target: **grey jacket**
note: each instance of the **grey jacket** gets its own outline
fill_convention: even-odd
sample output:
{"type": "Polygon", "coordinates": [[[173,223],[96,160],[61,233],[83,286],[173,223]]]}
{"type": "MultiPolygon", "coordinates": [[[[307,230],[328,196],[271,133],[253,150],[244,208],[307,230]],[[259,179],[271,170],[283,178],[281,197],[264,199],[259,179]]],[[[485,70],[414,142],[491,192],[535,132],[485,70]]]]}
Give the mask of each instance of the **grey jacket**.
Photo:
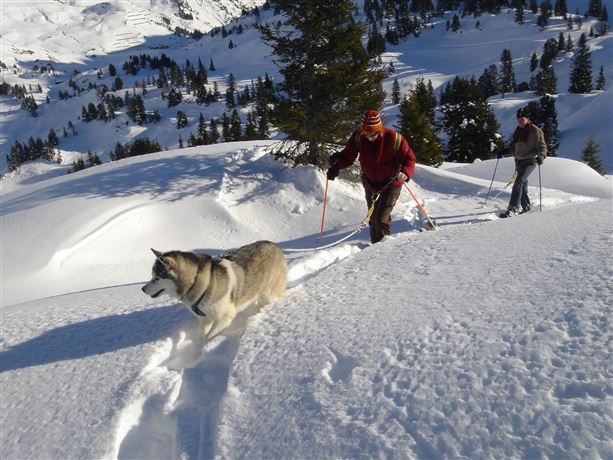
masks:
{"type": "Polygon", "coordinates": [[[543,132],[540,128],[533,124],[528,135],[526,142],[516,141],[513,146],[513,152],[516,160],[523,160],[532,159],[540,156],[544,159],[547,154],[547,147],[545,141],[543,132]]]}

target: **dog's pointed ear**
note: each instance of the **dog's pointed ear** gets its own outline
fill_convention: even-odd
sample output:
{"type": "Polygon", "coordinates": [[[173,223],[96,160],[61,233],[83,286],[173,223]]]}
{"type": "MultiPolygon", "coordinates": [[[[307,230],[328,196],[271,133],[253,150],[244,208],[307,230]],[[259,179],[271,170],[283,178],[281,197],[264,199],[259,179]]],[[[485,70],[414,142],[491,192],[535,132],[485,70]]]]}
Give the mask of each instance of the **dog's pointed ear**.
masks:
{"type": "Polygon", "coordinates": [[[152,248],[151,249],[151,250],[159,261],[165,264],[166,264],[166,261],[164,259],[164,255],[163,253],[152,248]]]}

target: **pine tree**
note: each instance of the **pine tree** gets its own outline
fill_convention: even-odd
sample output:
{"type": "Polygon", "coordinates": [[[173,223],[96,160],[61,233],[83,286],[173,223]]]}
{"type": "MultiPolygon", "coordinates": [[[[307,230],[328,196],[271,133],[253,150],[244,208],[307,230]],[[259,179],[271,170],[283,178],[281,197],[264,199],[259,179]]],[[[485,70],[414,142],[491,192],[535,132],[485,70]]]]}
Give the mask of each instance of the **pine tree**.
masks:
{"type": "Polygon", "coordinates": [[[548,151],[548,156],[556,156],[559,145],[559,135],[557,115],[557,111],[555,105],[555,99],[549,95],[545,95],[539,99],[539,116],[544,136],[548,151]]]}
{"type": "Polygon", "coordinates": [[[454,14],[451,24],[451,29],[453,32],[457,32],[460,28],[461,26],[459,16],[458,18],[457,14],[454,14]]]}
{"type": "Polygon", "coordinates": [[[545,41],[539,65],[543,69],[544,69],[552,65],[554,60],[558,53],[558,42],[554,38],[550,38],[545,41]]]}
{"type": "Polygon", "coordinates": [[[543,0],[541,4],[541,13],[537,19],[537,25],[543,28],[548,24],[548,20],[552,15],[552,8],[551,3],[547,0],[543,0]]]}
{"type": "Polygon", "coordinates": [[[241,140],[242,136],[242,128],[241,119],[236,109],[234,109],[231,114],[230,121],[230,137],[232,141],[237,141],[241,140]]]}
{"type": "Polygon", "coordinates": [[[182,100],[182,95],[180,90],[173,88],[169,91],[169,92],[167,96],[168,108],[173,107],[179,104],[182,100]]]}
{"type": "Polygon", "coordinates": [[[537,74],[535,81],[535,86],[534,90],[537,95],[542,96],[549,94],[557,94],[557,78],[555,74],[553,66],[550,65],[537,74]]]}
{"type": "Polygon", "coordinates": [[[571,33],[567,34],[566,42],[566,46],[565,51],[568,52],[572,51],[573,47],[574,49],[574,44],[571,35],[569,34],[571,33]]]}
{"type": "Polygon", "coordinates": [[[595,89],[597,90],[604,91],[606,88],[606,82],[604,74],[604,70],[603,66],[601,66],[599,72],[598,76],[597,76],[595,89]]]}
{"type": "Polygon", "coordinates": [[[145,109],[143,100],[141,96],[137,94],[137,96],[133,98],[129,98],[127,104],[128,108],[127,113],[132,120],[139,125],[142,125],[145,121],[145,109]]]}
{"type": "Polygon", "coordinates": [[[470,79],[455,77],[452,83],[448,84],[441,96],[442,127],[446,131],[448,140],[445,155],[447,160],[456,162],[469,163],[477,159],[491,159],[502,149],[502,137],[498,134],[499,124],[492,110],[488,105],[474,77],[470,79]]]}
{"type": "Polygon", "coordinates": [[[236,81],[234,76],[231,72],[228,77],[227,83],[227,87],[225,95],[226,104],[226,108],[231,109],[235,108],[236,104],[234,95],[236,88],[236,81]]]}
{"type": "Polygon", "coordinates": [[[344,142],[362,113],[368,109],[377,109],[386,97],[381,84],[384,77],[384,72],[370,69],[368,56],[362,46],[361,39],[364,28],[362,24],[354,21],[351,14],[354,7],[352,0],[295,2],[291,0],[276,0],[275,5],[286,14],[285,27],[259,26],[264,41],[272,46],[277,61],[281,66],[279,73],[284,79],[279,85],[281,95],[275,109],[273,122],[286,134],[288,142],[276,152],[277,157],[289,158],[296,164],[312,164],[323,165],[330,151],[331,144],[340,144],[344,142]]]}
{"type": "Polygon", "coordinates": [[[592,70],[591,53],[586,39],[585,33],[582,33],[577,44],[575,56],[571,64],[571,68],[569,92],[573,93],[584,94],[592,92],[592,70]]]}
{"type": "Polygon", "coordinates": [[[559,16],[565,18],[566,18],[567,12],[568,12],[567,7],[566,0],[555,0],[554,11],[555,16],[559,16]]]}
{"type": "Polygon", "coordinates": [[[420,108],[431,124],[434,125],[435,121],[435,113],[437,102],[431,80],[429,80],[427,84],[422,76],[417,78],[411,93],[414,94],[417,99],[420,108]]]}
{"type": "Polygon", "coordinates": [[[200,113],[197,131],[199,145],[206,145],[210,143],[210,139],[209,138],[205,119],[203,114],[201,113],[200,113]]]}
{"type": "Polygon", "coordinates": [[[566,46],[564,35],[562,32],[560,32],[558,38],[558,48],[557,46],[558,52],[561,52],[565,50],[566,46]]]}
{"type": "Polygon", "coordinates": [[[96,152],[92,152],[88,150],[87,157],[87,162],[86,167],[91,167],[96,166],[102,164],[101,160],[96,152]]]}
{"type": "Polygon", "coordinates": [[[437,167],[441,165],[443,161],[443,153],[440,145],[440,141],[436,135],[434,130],[428,119],[421,108],[416,93],[412,89],[400,105],[400,124],[399,129],[400,133],[404,135],[414,152],[419,163],[437,167]]]}
{"type": "Polygon", "coordinates": [[[47,142],[49,145],[54,147],[59,145],[59,139],[54,129],[52,128],[51,128],[48,135],[48,139],[47,142]]]}
{"type": "Polygon", "coordinates": [[[590,135],[587,142],[586,146],[582,152],[581,161],[589,166],[601,175],[606,174],[603,168],[602,161],[599,156],[600,148],[595,142],[592,136],[590,135]]]}
{"type": "Polygon", "coordinates": [[[176,114],[177,123],[176,125],[177,129],[181,129],[187,126],[188,122],[188,121],[187,117],[185,113],[179,110],[176,114]]]}
{"type": "Polygon", "coordinates": [[[536,0],[529,0],[529,8],[532,14],[536,14],[538,11],[538,4],[536,0]]]}
{"type": "Polygon", "coordinates": [[[525,21],[524,6],[520,4],[518,8],[516,8],[514,21],[518,24],[522,25],[525,21]]]}
{"type": "Polygon", "coordinates": [[[255,120],[255,116],[253,112],[249,112],[247,118],[247,122],[245,127],[244,140],[253,140],[257,139],[257,125],[255,120]]]}
{"type": "Polygon", "coordinates": [[[603,3],[602,5],[602,0],[590,0],[589,3],[587,14],[588,15],[595,18],[600,19],[602,13],[603,3]]]}
{"type": "Polygon", "coordinates": [[[227,115],[225,111],[222,116],[222,130],[223,142],[230,142],[232,139],[230,129],[230,119],[227,115]]]}
{"type": "Polygon", "coordinates": [[[486,68],[483,73],[479,78],[478,83],[484,96],[486,99],[499,93],[498,78],[499,80],[497,68],[495,64],[492,64],[486,68]]]}
{"type": "Polygon", "coordinates": [[[385,38],[381,35],[375,26],[368,34],[368,40],[366,50],[369,57],[375,57],[379,55],[385,51],[385,38]]]}
{"type": "Polygon", "coordinates": [[[221,135],[219,131],[218,124],[217,120],[214,118],[210,120],[209,127],[209,137],[211,141],[211,143],[218,143],[221,137],[221,135]]]}
{"type": "Polygon", "coordinates": [[[399,104],[400,102],[400,86],[398,81],[396,77],[393,82],[391,98],[392,104],[399,104]]]}
{"type": "Polygon", "coordinates": [[[501,60],[500,81],[499,88],[502,93],[515,92],[517,87],[515,75],[513,68],[511,51],[508,49],[504,49],[501,56],[501,60]]]}
{"type": "Polygon", "coordinates": [[[534,52],[531,57],[530,64],[530,72],[533,72],[538,66],[538,62],[539,62],[537,57],[536,52],[534,52]]]}

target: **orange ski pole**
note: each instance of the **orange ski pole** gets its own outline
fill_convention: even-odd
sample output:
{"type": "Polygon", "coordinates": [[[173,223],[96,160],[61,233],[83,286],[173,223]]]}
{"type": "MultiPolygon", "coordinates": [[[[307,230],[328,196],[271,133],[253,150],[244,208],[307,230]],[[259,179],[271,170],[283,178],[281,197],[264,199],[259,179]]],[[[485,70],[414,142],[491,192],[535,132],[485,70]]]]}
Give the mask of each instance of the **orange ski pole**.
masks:
{"type": "Polygon", "coordinates": [[[325,188],[324,193],[323,206],[321,223],[320,230],[320,240],[323,236],[323,231],[324,227],[325,215],[327,199],[328,184],[329,180],[326,178],[325,188]]]}
{"type": "Polygon", "coordinates": [[[405,182],[405,184],[404,184],[407,189],[416,203],[419,209],[425,217],[431,229],[437,228],[436,227],[436,225],[434,221],[430,219],[430,218],[428,214],[423,206],[419,201],[415,195],[405,182]]]}

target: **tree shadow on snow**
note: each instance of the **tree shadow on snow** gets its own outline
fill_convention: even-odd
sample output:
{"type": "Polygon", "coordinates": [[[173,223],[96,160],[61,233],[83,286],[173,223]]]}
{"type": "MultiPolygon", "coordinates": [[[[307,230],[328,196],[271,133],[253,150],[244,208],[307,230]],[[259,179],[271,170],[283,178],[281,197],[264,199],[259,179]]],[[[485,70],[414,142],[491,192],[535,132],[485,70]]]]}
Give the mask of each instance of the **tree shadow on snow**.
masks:
{"type": "Polygon", "coordinates": [[[125,314],[106,316],[55,328],[45,332],[36,337],[13,346],[0,353],[0,373],[19,369],[94,356],[156,341],[170,336],[180,323],[186,320],[187,314],[173,305],[133,312],[125,314]]]}

